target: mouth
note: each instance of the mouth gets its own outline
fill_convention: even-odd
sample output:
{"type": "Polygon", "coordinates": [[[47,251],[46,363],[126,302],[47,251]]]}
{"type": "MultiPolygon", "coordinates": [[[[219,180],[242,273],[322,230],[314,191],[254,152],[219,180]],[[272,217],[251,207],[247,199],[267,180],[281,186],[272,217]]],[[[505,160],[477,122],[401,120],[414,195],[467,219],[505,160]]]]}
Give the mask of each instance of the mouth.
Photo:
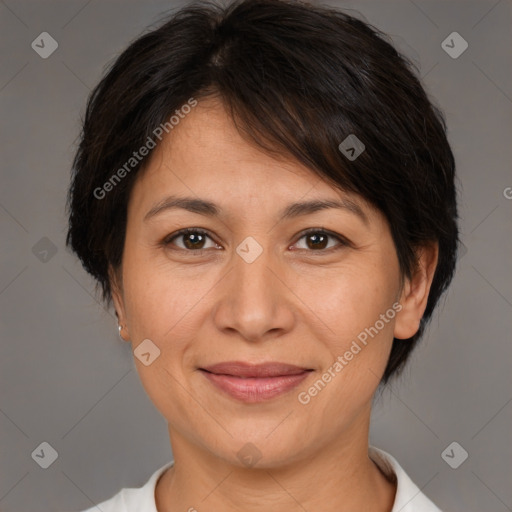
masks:
{"type": "Polygon", "coordinates": [[[273,362],[254,365],[243,362],[224,362],[199,369],[204,376],[219,390],[240,401],[251,403],[262,402],[287,393],[297,386],[309,376],[313,369],[289,364],[273,362]]]}

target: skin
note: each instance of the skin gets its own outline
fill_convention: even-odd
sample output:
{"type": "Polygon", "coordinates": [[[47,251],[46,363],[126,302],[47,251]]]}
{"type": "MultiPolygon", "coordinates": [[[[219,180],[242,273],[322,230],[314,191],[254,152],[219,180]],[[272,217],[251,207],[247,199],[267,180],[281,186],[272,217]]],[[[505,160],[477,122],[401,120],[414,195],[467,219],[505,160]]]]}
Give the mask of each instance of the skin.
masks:
{"type": "Polygon", "coordinates": [[[418,271],[401,286],[398,259],[386,218],[360,197],[339,191],[293,159],[274,159],[241,137],[220,102],[212,99],[202,101],[174,128],[154,151],[147,167],[138,177],[130,197],[123,262],[118,272],[112,271],[113,298],[124,338],[135,348],[145,339],[150,339],[162,352],[148,367],[134,358],[141,381],[151,400],[166,419],[175,463],[158,481],[155,494],[158,512],[181,510],[238,511],[391,511],[397,486],[388,480],[368,456],[368,437],[372,399],[385,368],[393,339],[414,336],[424,311],[438,256],[436,243],[420,250],[418,271]],[[255,363],[277,361],[314,369],[298,388],[262,403],[249,404],[238,401],[213,387],[197,368],[233,359],[255,363]],[[306,406],[298,401],[297,394],[311,387],[364,329],[373,325],[398,300],[403,308],[306,406]],[[367,224],[351,211],[333,208],[286,220],[277,220],[282,207],[296,201],[349,198],[361,206],[367,218],[367,224]],[[166,210],[144,222],[144,216],[153,206],[170,194],[208,199],[222,207],[223,213],[218,219],[180,209],[166,210]],[[254,238],[264,250],[254,262],[248,264],[235,250],[248,235],[254,238]],[[309,228],[322,228],[349,239],[350,245],[342,245],[333,236],[322,242],[300,233],[309,228]],[[175,239],[166,246],[162,241],[181,228],[196,228],[210,232],[203,242],[186,235],[175,239]],[[250,468],[236,454],[248,442],[256,446],[262,457],[250,468]]]}

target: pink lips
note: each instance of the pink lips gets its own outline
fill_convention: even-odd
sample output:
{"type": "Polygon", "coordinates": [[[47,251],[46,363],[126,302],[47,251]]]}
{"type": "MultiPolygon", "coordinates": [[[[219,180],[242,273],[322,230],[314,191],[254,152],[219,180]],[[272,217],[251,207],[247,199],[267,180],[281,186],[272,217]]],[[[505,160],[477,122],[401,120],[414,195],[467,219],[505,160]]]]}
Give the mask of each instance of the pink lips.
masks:
{"type": "Polygon", "coordinates": [[[220,389],[238,400],[251,403],[264,401],[288,392],[302,382],[309,375],[310,369],[282,363],[268,363],[253,365],[247,363],[234,361],[221,363],[205,367],[200,369],[210,382],[220,389]]]}

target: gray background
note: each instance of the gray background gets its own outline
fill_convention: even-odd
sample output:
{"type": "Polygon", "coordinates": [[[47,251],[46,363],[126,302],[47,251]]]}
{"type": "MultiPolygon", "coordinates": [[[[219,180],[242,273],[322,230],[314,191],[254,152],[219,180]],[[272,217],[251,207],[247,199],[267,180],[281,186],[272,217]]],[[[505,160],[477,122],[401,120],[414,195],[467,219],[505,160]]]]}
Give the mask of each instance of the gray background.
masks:
{"type": "MultiPolygon", "coordinates": [[[[82,510],[113,495],[122,487],[142,485],[157,468],[172,459],[165,421],[149,400],[138,379],[129,345],[118,340],[116,318],[95,300],[94,284],[64,245],[66,226],[64,206],[72,156],[87,95],[100,78],[103,67],[175,2],[79,1],[44,1],[0,0],[0,61],[1,157],[0,219],[1,242],[0,295],[1,332],[0,363],[0,508],[1,512],[82,510]],[[30,45],[45,30],[60,44],[50,58],[42,59],[30,45]],[[57,451],[58,457],[48,469],[41,468],[32,453],[45,441],[57,451]]],[[[426,88],[446,114],[459,174],[461,228],[465,251],[441,314],[436,316],[402,379],[393,384],[376,403],[370,442],[394,455],[420,488],[445,511],[512,511],[512,371],[512,323],[511,220],[512,154],[511,1],[465,2],[395,1],[330,2],[334,5],[360,11],[365,19],[390,35],[397,46],[418,63],[426,88]],[[461,56],[453,60],[440,45],[452,31],[458,31],[470,46],[461,56]],[[455,440],[470,454],[461,466],[453,470],[440,455],[455,440]]]]}

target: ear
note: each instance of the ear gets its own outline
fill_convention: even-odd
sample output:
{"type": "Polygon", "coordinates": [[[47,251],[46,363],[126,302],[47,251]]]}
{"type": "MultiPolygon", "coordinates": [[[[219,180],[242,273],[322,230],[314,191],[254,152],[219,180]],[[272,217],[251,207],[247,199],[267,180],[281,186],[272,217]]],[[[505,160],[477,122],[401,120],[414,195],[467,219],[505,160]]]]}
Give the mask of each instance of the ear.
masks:
{"type": "Polygon", "coordinates": [[[420,321],[425,311],[432,282],[438,260],[438,243],[436,242],[420,248],[417,253],[417,265],[411,279],[406,279],[402,291],[400,301],[402,308],[396,316],[396,320],[394,330],[394,337],[400,339],[408,339],[415,335],[419,328],[420,321]]]}
{"type": "Polygon", "coordinates": [[[122,284],[122,279],[119,273],[110,266],[108,271],[111,290],[111,292],[119,325],[122,329],[118,332],[124,341],[130,341],[128,328],[126,318],[123,289],[122,284]]]}

